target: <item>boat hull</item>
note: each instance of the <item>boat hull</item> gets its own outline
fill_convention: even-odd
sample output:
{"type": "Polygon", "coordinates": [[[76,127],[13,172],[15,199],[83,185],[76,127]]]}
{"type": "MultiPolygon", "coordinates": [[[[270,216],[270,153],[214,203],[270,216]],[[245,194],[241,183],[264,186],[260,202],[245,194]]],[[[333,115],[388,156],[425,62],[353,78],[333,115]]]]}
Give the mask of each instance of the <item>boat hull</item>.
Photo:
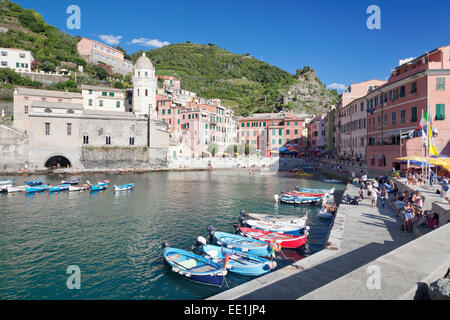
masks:
{"type": "Polygon", "coordinates": [[[164,258],[167,264],[171,267],[173,272],[188,280],[198,283],[208,285],[222,287],[227,271],[223,269],[221,265],[211,260],[193,253],[179,249],[173,248],[167,248],[164,252],[164,258]],[[194,269],[200,270],[202,268],[208,271],[197,271],[194,269]],[[190,266],[186,264],[190,262],[190,266]]]}
{"type": "Polygon", "coordinates": [[[227,247],[229,249],[233,249],[245,253],[252,255],[264,257],[270,257],[271,253],[270,246],[266,242],[258,240],[248,238],[234,234],[230,234],[222,232],[214,232],[214,238],[217,244],[221,246],[227,247]]]}
{"type": "Polygon", "coordinates": [[[296,249],[301,247],[305,245],[307,240],[308,232],[301,236],[297,236],[270,232],[257,229],[247,228],[240,228],[241,235],[251,238],[263,241],[270,243],[274,241],[279,244],[283,248],[292,249],[296,249]]]}
{"type": "Polygon", "coordinates": [[[26,192],[29,193],[39,193],[47,191],[49,188],[49,186],[47,185],[42,185],[44,186],[28,187],[26,188],[26,192]]]}
{"type": "Polygon", "coordinates": [[[266,274],[272,270],[276,267],[276,263],[268,260],[264,258],[243,253],[239,251],[230,249],[224,247],[211,245],[204,245],[202,248],[203,252],[213,260],[223,265],[225,260],[225,256],[228,255],[230,259],[226,265],[227,270],[234,273],[246,276],[260,276],[266,274]]]}

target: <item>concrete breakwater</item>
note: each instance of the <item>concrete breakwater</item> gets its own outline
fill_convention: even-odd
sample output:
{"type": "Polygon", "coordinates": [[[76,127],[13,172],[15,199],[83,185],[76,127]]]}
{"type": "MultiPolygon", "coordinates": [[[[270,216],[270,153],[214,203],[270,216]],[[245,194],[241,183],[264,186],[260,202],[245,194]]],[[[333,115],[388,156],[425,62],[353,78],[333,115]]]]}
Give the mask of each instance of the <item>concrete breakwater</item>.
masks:
{"type": "MultiPolygon", "coordinates": [[[[450,223],[416,240],[413,234],[401,231],[401,220],[391,207],[371,207],[370,200],[365,198],[358,206],[341,204],[330,232],[325,249],[294,264],[212,297],[209,300],[284,300],[307,299],[329,300],[352,299],[358,300],[373,299],[413,299],[418,288],[418,283],[422,282],[429,283],[443,277],[450,264],[450,223]]],[[[345,193],[352,196],[358,194],[358,186],[349,184],[345,193]]]]}

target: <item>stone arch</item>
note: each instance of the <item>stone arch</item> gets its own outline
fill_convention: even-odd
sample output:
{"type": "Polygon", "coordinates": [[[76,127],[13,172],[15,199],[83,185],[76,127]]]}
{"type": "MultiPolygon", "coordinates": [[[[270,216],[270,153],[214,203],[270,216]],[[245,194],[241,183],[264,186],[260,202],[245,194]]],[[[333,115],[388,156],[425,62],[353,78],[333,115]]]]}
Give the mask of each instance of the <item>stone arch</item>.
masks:
{"type": "Polygon", "coordinates": [[[72,163],[71,162],[67,157],[60,155],[54,155],[56,156],[51,156],[45,163],[45,167],[48,168],[58,167],[63,168],[72,167],[72,163]]]}

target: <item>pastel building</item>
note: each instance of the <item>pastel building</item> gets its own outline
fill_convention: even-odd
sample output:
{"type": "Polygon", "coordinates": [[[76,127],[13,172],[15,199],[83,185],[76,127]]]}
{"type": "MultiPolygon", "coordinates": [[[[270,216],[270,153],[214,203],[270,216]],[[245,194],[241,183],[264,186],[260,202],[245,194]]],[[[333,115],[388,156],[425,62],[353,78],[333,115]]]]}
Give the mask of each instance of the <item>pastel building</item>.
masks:
{"type": "Polygon", "coordinates": [[[0,68],[9,68],[17,72],[31,72],[31,65],[34,60],[31,52],[26,50],[21,49],[9,48],[0,48],[0,68]]]}
{"type": "Polygon", "coordinates": [[[377,80],[376,79],[353,84],[348,87],[347,92],[343,92],[338,103],[336,111],[336,129],[337,133],[336,150],[339,158],[344,159],[358,161],[365,161],[366,157],[367,133],[367,107],[364,98],[368,93],[380,86],[384,85],[387,81],[377,80]]]}
{"type": "Polygon", "coordinates": [[[238,118],[240,124],[238,140],[241,145],[252,145],[263,154],[278,153],[283,146],[291,151],[299,152],[305,148],[303,136],[303,127],[304,117],[282,112],[278,113],[254,114],[248,117],[244,117],[238,118]]]}
{"type": "Polygon", "coordinates": [[[126,90],[112,88],[110,87],[104,87],[94,86],[82,85],[82,94],[84,102],[85,109],[96,110],[118,111],[122,112],[129,111],[126,108],[126,90]]]}
{"type": "Polygon", "coordinates": [[[435,144],[440,154],[450,155],[450,69],[450,46],[444,46],[428,52],[417,58],[408,60],[397,67],[392,71],[391,76],[387,83],[373,90],[365,97],[368,104],[368,117],[367,122],[368,134],[367,159],[369,169],[380,172],[390,171],[394,167],[400,169],[400,161],[396,158],[407,156],[422,156],[422,137],[417,136],[419,124],[428,107],[431,109],[432,126],[436,131],[435,144]]]}
{"type": "Polygon", "coordinates": [[[124,53],[121,51],[105,45],[97,41],[82,37],[77,46],[78,53],[89,63],[94,63],[102,62],[106,64],[111,66],[114,73],[119,73],[123,75],[126,75],[133,72],[133,66],[132,62],[124,58],[124,53]]]}

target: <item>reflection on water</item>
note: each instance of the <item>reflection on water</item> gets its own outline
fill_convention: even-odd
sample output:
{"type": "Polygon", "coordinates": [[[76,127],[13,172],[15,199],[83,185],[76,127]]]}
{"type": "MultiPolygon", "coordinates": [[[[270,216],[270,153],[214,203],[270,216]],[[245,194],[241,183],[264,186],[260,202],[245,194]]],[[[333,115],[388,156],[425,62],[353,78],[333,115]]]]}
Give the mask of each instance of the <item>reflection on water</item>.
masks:
{"type": "MultiPolygon", "coordinates": [[[[89,175],[80,177],[82,182],[110,179],[113,186],[133,182],[137,185],[133,191],[115,193],[110,189],[104,192],[72,192],[29,194],[0,195],[0,299],[203,299],[224,290],[189,282],[172,273],[163,262],[161,244],[163,240],[169,241],[172,246],[189,250],[198,236],[208,237],[207,227],[211,225],[221,231],[234,233],[233,224],[238,221],[240,211],[271,214],[308,215],[311,228],[307,246],[302,250],[284,250],[278,265],[282,267],[322,249],[330,222],[316,218],[320,207],[276,204],[273,196],[283,190],[289,190],[299,185],[312,188],[330,188],[334,186],[311,179],[300,179],[293,174],[269,175],[251,174],[243,171],[181,172],[123,175],[89,175]],[[68,290],[66,286],[67,277],[66,270],[69,265],[78,265],[81,270],[81,290],[68,290]]],[[[252,278],[229,274],[226,280],[231,287],[242,284],[252,278]]],[[[42,179],[52,185],[60,184],[61,178],[39,176],[32,178],[42,179]]],[[[345,185],[338,185],[338,195],[342,195],[345,185]]],[[[15,185],[22,185],[24,179],[17,177],[15,185]]]]}

